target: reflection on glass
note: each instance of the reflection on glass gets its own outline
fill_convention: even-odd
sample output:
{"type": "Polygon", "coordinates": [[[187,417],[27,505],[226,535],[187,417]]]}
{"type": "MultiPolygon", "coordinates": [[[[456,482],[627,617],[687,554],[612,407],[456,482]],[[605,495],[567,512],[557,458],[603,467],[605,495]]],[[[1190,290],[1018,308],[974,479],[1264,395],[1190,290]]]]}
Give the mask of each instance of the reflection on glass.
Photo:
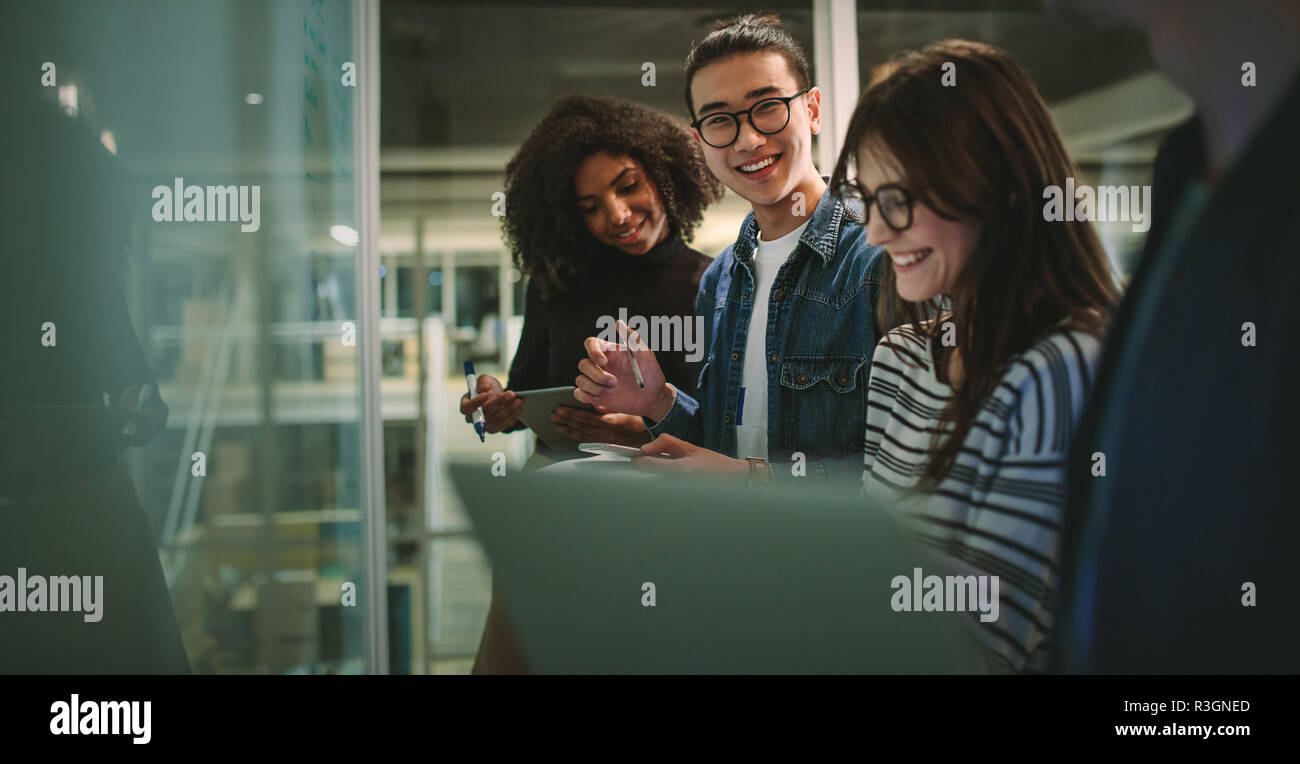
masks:
{"type": "MultiPolygon", "coordinates": [[[[311,673],[364,671],[362,607],[347,604],[349,586],[362,594],[363,557],[358,371],[356,281],[352,95],[337,76],[342,62],[352,60],[352,3],[342,0],[263,4],[227,0],[183,5],[157,0],[130,4],[42,3],[16,9],[18,57],[35,67],[47,57],[56,60],[66,129],[90,136],[124,178],[118,195],[90,195],[87,173],[73,180],[93,212],[111,210],[124,227],[126,242],[89,242],[86,256],[103,262],[125,254],[124,267],[95,281],[106,290],[120,284],[128,332],[104,336],[101,353],[124,357],[138,339],[141,367],[130,378],[156,383],[157,399],[170,409],[165,424],[147,443],[127,449],[115,457],[140,499],[136,511],[152,549],[137,567],[159,564],[164,601],[151,606],[162,619],[168,591],[187,663],[196,673],[311,673]]],[[[98,671],[131,671],[104,652],[98,671]]],[[[32,77],[22,95],[53,100],[32,77]]]]}

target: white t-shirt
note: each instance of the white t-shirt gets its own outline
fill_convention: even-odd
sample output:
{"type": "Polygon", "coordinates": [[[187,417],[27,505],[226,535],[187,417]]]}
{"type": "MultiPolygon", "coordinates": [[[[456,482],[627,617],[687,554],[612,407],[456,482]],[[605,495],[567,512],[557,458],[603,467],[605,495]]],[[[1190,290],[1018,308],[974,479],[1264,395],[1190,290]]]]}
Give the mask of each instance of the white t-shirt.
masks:
{"type": "Polygon", "coordinates": [[[789,233],[771,242],[764,241],[760,232],[751,266],[755,276],[754,305],[748,329],[743,360],[741,387],[743,397],[737,413],[737,458],[744,459],[750,457],[768,458],[768,402],[767,393],[768,377],[766,340],[770,292],[779,271],[793,252],[808,223],[806,223],[789,233]]]}

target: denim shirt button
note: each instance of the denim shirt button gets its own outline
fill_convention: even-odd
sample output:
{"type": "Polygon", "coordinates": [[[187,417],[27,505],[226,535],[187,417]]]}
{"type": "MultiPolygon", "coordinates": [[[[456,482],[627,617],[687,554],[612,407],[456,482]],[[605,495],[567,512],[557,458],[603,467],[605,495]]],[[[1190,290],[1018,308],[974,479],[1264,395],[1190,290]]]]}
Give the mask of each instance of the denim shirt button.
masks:
{"type": "Polygon", "coordinates": [[[772,295],[775,300],[778,301],[782,300],[785,295],[785,289],[777,289],[772,295]]]}
{"type": "Polygon", "coordinates": [[[774,364],[777,363],[778,359],[778,355],[774,353],[770,355],[770,363],[774,364]]]}
{"type": "Polygon", "coordinates": [[[723,423],[729,425],[731,422],[731,418],[730,414],[725,414],[723,419],[723,423]]]}
{"type": "Polygon", "coordinates": [[[731,355],[731,360],[734,361],[738,361],[740,357],[740,353],[738,352],[732,352],[731,355]]]}
{"type": "Polygon", "coordinates": [[[848,377],[845,375],[840,375],[838,379],[839,385],[843,386],[847,385],[848,381],[848,377]]]}
{"type": "Polygon", "coordinates": [[[797,379],[798,383],[802,385],[807,384],[809,379],[808,375],[804,374],[800,374],[797,379]]]}
{"type": "Polygon", "coordinates": [[[744,291],[742,295],[742,299],[747,300],[748,300],[750,296],[750,292],[748,290],[744,291]]]}

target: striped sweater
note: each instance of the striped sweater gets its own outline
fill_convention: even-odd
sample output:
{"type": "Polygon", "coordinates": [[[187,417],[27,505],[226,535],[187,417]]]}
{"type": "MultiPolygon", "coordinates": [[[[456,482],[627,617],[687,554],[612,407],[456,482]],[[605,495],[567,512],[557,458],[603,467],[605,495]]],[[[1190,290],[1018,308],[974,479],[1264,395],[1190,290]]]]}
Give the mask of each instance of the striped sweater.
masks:
{"type": "Polygon", "coordinates": [[[928,340],[905,326],[886,335],[899,349],[880,343],[875,350],[869,387],[863,484],[863,495],[897,511],[904,524],[932,555],[939,575],[999,576],[999,614],[996,621],[982,623],[972,614],[977,636],[993,671],[1020,672],[1044,666],[1052,624],[1051,604],[1058,575],[1058,550],[1064,510],[1064,467],[1070,440],[1090,389],[1101,346],[1096,338],[1080,331],[1055,330],[1011,361],[1000,382],[981,407],[954,464],[934,492],[916,492],[934,431],[950,432],[952,423],[938,420],[952,389],[936,377],[928,340]]]}

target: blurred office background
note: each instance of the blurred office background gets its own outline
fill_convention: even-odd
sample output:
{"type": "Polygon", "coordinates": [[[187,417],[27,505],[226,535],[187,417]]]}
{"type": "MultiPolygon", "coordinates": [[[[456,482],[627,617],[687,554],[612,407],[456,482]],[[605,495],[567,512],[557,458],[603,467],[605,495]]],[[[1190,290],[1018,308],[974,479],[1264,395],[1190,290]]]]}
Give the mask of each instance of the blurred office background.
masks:
{"type": "MultiPolygon", "coordinates": [[[[1035,0],[821,0],[732,4],[695,2],[418,2],[414,0],[213,0],[199,4],[150,0],[60,1],[7,10],[23,33],[12,77],[28,72],[35,87],[44,61],[57,63],[58,85],[44,93],[100,139],[131,177],[134,243],[123,284],[134,326],[172,412],[168,429],[148,446],[127,452],[135,484],[153,524],[191,664],[200,673],[353,673],[386,668],[395,673],[462,673],[472,665],[490,593],[490,570],[441,470],[446,461],[482,460],[501,450],[516,470],[530,453],[527,433],[478,439],[456,411],[465,359],[504,380],[521,328],[525,284],[502,245],[494,204],[507,160],[555,98],[570,92],[602,93],[646,103],[686,118],[680,62],[716,20],[744,10],[777,10],[810,54],[816,82],[831,92],[829,126],[816,147],[825,173],[858,91],[893,52],[944,37],[965,37],[1006,46],[1028,67],[1053,110],[1086,184],[1147,185],[1159,137],[1191,113],[1190,101],[1153,68],[1145,41],[1120,29],[1074,27],[1044,14],[1035,0]],[[153,222],[150,189],[178,177],[191,184],[261,184],[261,231],[242,234],[237,224],[153,222]],[[378,66],[379,99],[365,99],[340,76],[348,61],[358,66],[358,86],[378,66]],[[192,477],[190,454],[207,455],[207,476],[192,477]],[[340,593],[347,582],[357,585],[358,607],[345,606],[340,593]],[[654,64],[655,86],[642,85],[646,62],[654,64]],[[377,362],[365,362],[367,343],[379,343],[377,362]],[[358,327],[356,347],[343,342],[349,324],[358,327]]],[[[748,205],[731,193],[707,215],[693,246],[714,255],[733,240],[748,205]]],[[[1120,274],[1128,274],[1143,238],[1126,222],[1097,225],[1120,274]]]]}

